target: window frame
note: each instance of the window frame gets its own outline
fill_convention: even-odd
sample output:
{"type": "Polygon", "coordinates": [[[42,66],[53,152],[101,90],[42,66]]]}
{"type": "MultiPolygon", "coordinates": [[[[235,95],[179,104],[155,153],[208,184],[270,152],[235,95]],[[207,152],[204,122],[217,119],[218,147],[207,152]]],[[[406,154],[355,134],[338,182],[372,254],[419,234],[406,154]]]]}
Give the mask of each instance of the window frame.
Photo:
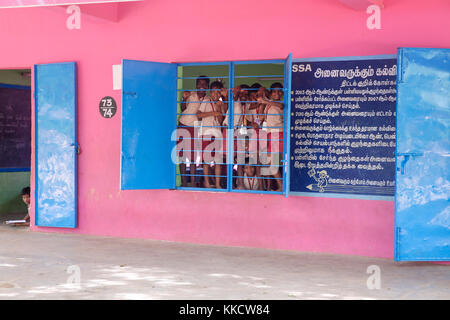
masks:
{"type": "MultiPolygon", "coordinates": [[[[227,160],[225,165],[227,166],[227,189],[188,187],[175,186],[175,190],[188,191],[223,192],[240,193],[247,193],[277,195],[285,195],[287,198],[289,194],[289,174],[290,144],[290,130],[291,96],[291,77],[292,53],[285,59],[261,60],[218,61],[216,62],[197,62],[175,63],[177,67],[214,66],[228,66],[228,80],[229,105],[233,106],[228,109],[230,120],[228,124],[227,137],[227,160]],[[235,85],[235,67],[241,65],[250,65],[257,64],[261,65],[268,64],[283,64],[284,68],[283,95],[284,106],[283,133],[283,149],[281,162],[282,174],[282,179],[283,191],[242,190],[233,188],[233,173],[234,159],[233,155],[234,151],[234,143],[233,134],[234,132],[232,124],[234,118],[234,101],[232,92],[235,85]]],[[[177,77],[177,82],[185,77],[177,77]]],[[[178,164],[178,162],[175,166],[175,171],[178,164]]],[[[177,87],[177,92],[181,90],[177,87]]],[[[179,103],[177,98],[177,108],[179,103]]]]}

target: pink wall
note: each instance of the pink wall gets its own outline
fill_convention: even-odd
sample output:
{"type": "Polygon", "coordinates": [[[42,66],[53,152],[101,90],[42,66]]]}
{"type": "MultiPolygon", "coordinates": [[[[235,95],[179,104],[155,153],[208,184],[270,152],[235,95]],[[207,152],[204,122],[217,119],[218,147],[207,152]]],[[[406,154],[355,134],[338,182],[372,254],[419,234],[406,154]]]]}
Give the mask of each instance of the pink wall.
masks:
{"type": "Polygon", "coordinates": [[[103,119],[98,112],[98,103],[102,96],[110,95],[120,102],[120,91],[112,91],[112,64],[119,64],[122,58],[169,62],[174,61],[206,61],[283,58],[292,51],[294,58],[354,55],[394,54],[399,46],[434,47],[450,47],[450,2],[446,0],[386,0],[381,15],[382,29],[369,31],[366,27],[367,13],[346,8],[337,0],[286,0],[277,2],[272,0],[229,1],[193,0],[148,0],[142,3],[119,4],[119,22],[100,21],[83,15],[81,30],[67,30],[66,23],[67,15],[62,11],[38,8],[0,10],[0,68],[30,67],[37,63],[76,61],[78,66],[78,139],[82,149],[78,167],[79,227],[74,230],[31,227],[35,230],[49,232],[69,232],[126,237],[136,237],[201,243],[337,253],[392,258],[394,251],[394,203],[390,201],[335,199],[291,196],[287,199],[281,196],[174,191],[119,191],[120,155],[120,113],[111,119],[103,119]]]}

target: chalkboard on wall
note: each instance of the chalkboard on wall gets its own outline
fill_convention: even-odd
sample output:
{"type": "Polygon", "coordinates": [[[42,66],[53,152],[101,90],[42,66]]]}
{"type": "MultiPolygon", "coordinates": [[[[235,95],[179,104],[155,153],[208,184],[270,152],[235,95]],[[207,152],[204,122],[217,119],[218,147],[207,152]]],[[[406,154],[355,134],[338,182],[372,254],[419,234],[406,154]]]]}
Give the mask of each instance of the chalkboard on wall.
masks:
{"type": "Polygon", "coordinates": [[[394,196],[395,172],[395,156],[396,78],[396,56],[382,57],[319,59],[295,61],[292,68],[291,132],[290,191],[307,195],[320,195],[333,194],[344,197],[351,195],[390,197],[394,196]]]}
{"type": "Polygon", "coordinates": [[[30,87],[6,85],[0,83],[0,171],[29,170],[31,158],[31,92],[30,87]]]}

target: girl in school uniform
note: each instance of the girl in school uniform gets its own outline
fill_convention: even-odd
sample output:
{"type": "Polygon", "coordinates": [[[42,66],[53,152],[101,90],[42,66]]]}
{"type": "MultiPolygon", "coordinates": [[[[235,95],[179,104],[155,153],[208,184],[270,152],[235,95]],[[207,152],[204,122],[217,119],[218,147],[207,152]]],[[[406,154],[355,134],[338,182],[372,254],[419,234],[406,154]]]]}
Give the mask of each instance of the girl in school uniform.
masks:
{"type": "Polygon", "coordinates": [[[177,144],[182,146],[177,146],[177,150],[181,150],[178,154],[180,161],[180,168],[182,187],[196,187],[195,179],[196,167],[196,151],[200,147],[195,147],[200,144],[197,142],[198,138],[195,127],[198,120],[197,113],[202,103],[210,100],[205,90],[209,89],[209,85],[210,81],[208,77],[204,76],[199,76],[196,80],[196,87],[197,91],[192,92],[188,91],[183,91],[183,103],[181,103],[181,111],[182,111],[179,121],[177,133],[178,139],[177,144]],[[189,165],[190,171],[189,177],[187,174],[187,165],[189,165]]]}
{"type": "Polygon", "coordinates": [[[220,101],[221,95],[219,90],[223,88],[223,85],[219,82],[213,82],[210,87],[211,91],[211,100],[205,101],[201,104],[197,113],[197,118],[201,120],[201,130],[200,134],[202,138],[202,160],[204,179],[204,188],[216,188],[221,189],[221,163],[223,158],[222,141],[222,132],[221,128],[223,120],[223,106],[220,101]],[[215,185],[210,184],[210,166],[214,164],[215,166],[214,171],[214,179],[215,185]]]}
{"type": "Polygon", "coordinates": [[[284,126],[283,117],[284,112],[283,109],[283,103],[281,102],[283,98],[283,87],[281,83],[275,83],[271,85],[270,99],[267,99],[266,94],[266,89],[261,86],[258,101],[259,103],[264,106],[264,115],[262,119],[264,122],[263,126],[267,132],[267,154],[270,166],[262,169],[260,174],[268,176],[273,176],[275,179],[277,187],[276,191],[282,191],[282,177],[279,164],[280,165],[283,152],[283,124],[284,126]]]}

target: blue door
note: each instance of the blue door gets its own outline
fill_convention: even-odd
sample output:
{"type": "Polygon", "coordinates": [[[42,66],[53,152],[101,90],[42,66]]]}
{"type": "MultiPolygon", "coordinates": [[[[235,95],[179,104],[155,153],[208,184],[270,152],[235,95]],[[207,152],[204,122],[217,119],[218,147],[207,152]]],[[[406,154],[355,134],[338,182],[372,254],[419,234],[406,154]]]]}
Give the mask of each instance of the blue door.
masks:
{"type": "Polygon", "coordinates": [[[450,160],[450,49],[401,48],[398,52],[397,117],[396,170],[395,219],[395,261],[427,260],[450,260],[450,178],[449,174],[450,160]]]}
{"type": "Polygon", "coordinates": [[[36,65],[34,69],[35,77],[35,203],[35,222],[37,226],[74,228],[77,224],[76,156],[77,152],[76,131],[76,63],[56,63],[50,64],[36,65]]]}
{"type": "Polygon", "coordinates": [[[177,103],[177,64],[127,60],[123,60],[122,113],[121,160],[121,189],[170,189],[175,188],[176,174],[175,163],[172,159],[171,155],[175,145],[175,139],[177,103]]]}

